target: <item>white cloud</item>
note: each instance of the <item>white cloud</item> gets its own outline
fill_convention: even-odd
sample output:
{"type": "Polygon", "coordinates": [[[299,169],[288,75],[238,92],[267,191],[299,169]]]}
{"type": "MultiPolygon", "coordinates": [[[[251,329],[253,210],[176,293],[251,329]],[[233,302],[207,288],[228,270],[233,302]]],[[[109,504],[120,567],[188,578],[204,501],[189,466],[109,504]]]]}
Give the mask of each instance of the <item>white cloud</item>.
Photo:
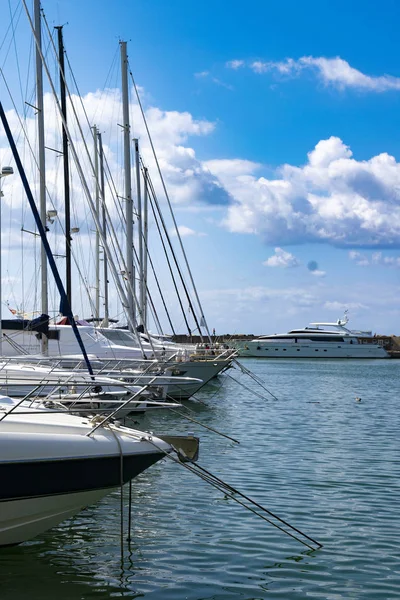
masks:
{"type": "Polygon", "coordinates": [[[230,175],[234,176],[236,175],[241,177],[243,176],[252,174],[261,167],[261,164],[243,159],[217,159],[204,162],[203,166],[209,170],[209,171],[217,176],[219,175],[224,176],[230,175]]]}
{"type": "Polygon", "coordinates": [[[378,265],[391,267],[400,268],[400,257],[392,256],[384,256],[382,252],[373,252],[370,256],[354,251],[349,251],[349,258],[355,262],[359,266],[365,266],[378,265]]]}
{"type": "MultiPolygon", "coordinates": [[[[150,105],[145,111],[149,127],[165,179],[171,200],[175,204],[189,204],[193,206],[200,203],[219,205],[230,201],[229,196],[209,170],[204,168],[195,151],[188,143],[190,137],[211,135],[215,128],[215,124],[204,119],[195,119],[189,112],[165,111],[150,105]]],[[[123,195],[123,178],[121,164],[121,128],[116,124],[121,122],[122,102],[119,90],[110,89],[87,94],[82,99],[89,121],[96,124],[103,135],[103,141],[107,158],[118,193],[123,195]]],[[[156,171],[151,149],[137,103],[132,103],[130,107],[132,128],[132,135],[139,138],[141,153],[150,170],[157,193],[162,199],[163,195],[160,183],[155,175],[156,171]]],[[[53,148],[61,148],[61,127],[51,94],[45,94],[46,125],[46,146],[53,148]]],[[[60,169],[61,161],[55,152],[46,152],[46,167],[47,183],[50,193],[56,199],[60,195],[62,176],[60,169]]],[[[82,140],[79,139],[76,126],[73,122],[72,112],[70,109],[70,127],[83,169],[91,180],[91,170],[82,140]]],[[[80,101],[76,96],[72,97],[91,153],[93,142],[80,101]]],[[[2,130],[0,130],[0,158],[3,164],[8,164],[10,152],[2,130]]],[[[17,115],[13,109],[6,113],[14,135],[18,138],[20,127],[17,115]]],[[[35,139],[35,119],[32,113],[25,121],[25,126],[32,143],[35,139]]],[[[72,193],[78,197],[82,195],[81,185],[78,177],[74,176],[72,193]]],[[[28,157],[23,161],[30,172],[35,173],[32,158],[28,157]]],[[[11,182],[5,180],[4,189],[13,185],[19,177],[13,177],[11,182]]],[[[22,135],[19,142],[20,149],[26,153],[22,135]]],[[[31,179],[37,181],[36,173],[31,179]]]]}
{"type": "Polygon", "coordinates": [[[308,262],[307,267],[308,271],[314,276],[317,277],[323,277],[326,275],[326,271],[320,270],[318,264],[315,260],[312,260],[308,262]]]}
{"type": "Polygon", "coordinates": [[[233,91],[234,87],[230,84],[227,83],[216,77],[211,75],[212,74],[208,71],[204,71],[196,73],[193,75],[198,79],[205,79],[212,82],[213,83],[228,90],[233,91]]]}
{"type": "Polygon", "coordinates": [[[360,310],[368,310],[368,306],[359,302],[347,302],[347,303],[336,301],[327,301],[323,304],[325,309],[335,311],[342,311],[349,310],[353,311],[360,310]]]}
{"type": "Polygon", "coordinates": [[[251,332],[257,335],[262,334],[286,332],[293,328],[302,327],[311,322],[335,321],[343,316],[344,310],[349,309],[349,329],[366,330],[391,334],[399,330],[400,322],[400,312],[397,301],[400,291],[400,284],[388,282],[380,286],[378,294],[375,278],[360,277],[354,285],[344,285],[340,277],[322,278],[309,277],[302,286],[294,285],[280,286],[251,286],[246,279],[240,282],[234,287],[220,285],[215,289],[201,290],[201,297],[209,320],[218,324],[218,331],[237,333],[251,332]]]}
{"type": "MultiPolygon", "coordinates": [[[[149,126],[171,200],[175,207],[181,205],[193,209],[214,206],[219,207],[230,202],[230,197],[217,178],[208,169],[204,168],[188,140],[193,137],[211,135],[215,128],[215,124],[204,119],[196,119],[189,112],[166,111],[144,104],[149,126]]],[[[35,228],[30,211],[26,209],[26,198],[3,131],[0,127],[0,165],[14,165],[15,176],[4,179],[2,186],[4,197],[2,201],[3,229],[11,223],[12,229],[3,235],[3,246],[10,249],[7,255],[5,247],[4,274],[24,271],[25,287],[28,274],[35,273],[36,280],[41,281],[35,270],[39,262],[40,246],[36,237],[26,233],[21,237],[21,225],[27,230],[34,232],[35,228]],[[21,239],[24,244],[24,253],[21,252],[21,239]],[[29,250],[35,241],[34,249],[29,250]]],[[[121,152],[122,140],[122,131],[118,124],[122,122],[122,105],[120,91],[110,89],[86,94],[82,99],[90,124],[95,123],[101,132],[108,165],[107,180],[112,178],[115,189],[121,200],[124,196],[124,183],[121,152]]],[[[80,233],[74,237],[73,252],[82,266],[82,270],[91,291],[94,280],[94,224],[72,159],[70,165],[71,170],[72,226],[80,228],[80,233]]],[[[63,256],[65,242],[61,231],[64,223],[62,161],[56,152],[46,151],[47,208],[56,208],[59,216],[50,227],[49,240],[54,252],[63,256]]],[[[141,155],[148,167],[160,202],[164,200],[162,187],[158,178],[150,146],[137,104],[131,102],[132,137],[139,137],[141,155]]],[[[35,198],[39,197],[37,167],[22,133],[17,113],[9,109],[7,116],[23,162],[35,198]]],[[[60,121],[51,94],[45,94],[46,120],[45,143],[48,147],[58,149],[62,147],[60,121]]],[[[94,196],[93,171],[69,106],[69,124],[79,158],[89,186],[94,196]]],[[[16,281],[11,288],[10,278],[3,295],[5,299],[12,294],[16,304],[31,306],[31,300],[16,281]]],[[[78,97],[72,96],[90,153],[93,153],[93,138],[78,97]]],[[[36,121],[33,110],[29,109],[24,124],[33,147],[36,146],[36,121]]],[[[117,231],[121,231],[121,218],[107,186],[105,197],[117,231]]],[[[91,315],[87,297],[83,301],[78,286],[74,285],[74,301],[80,314],[91,315]]],[[[134,167],[132,168],[133,196],[136,202],[134,167]]],[[[58,258],[59,269],[64,270],[63,258],[58,258]]],[[[183,228],[183,236],[191,233],[183,228]]],[[[206,234],[195,232],[198,237],[206,234]]],[[[31,287],[35,290],[35,282],[31,287]]]]}
{"type": "Polygon", "coordinates": [[[387,75],[379,76],[369,76],[350,66],[348,62],[338,57],[329,59],[324,57],[314,58],[310,56],[308,57],[303,57],[298,61],[303,68],[314,68],[325,84],[331,84],[341,88],[347,87],[379,92],[390,90],[400,90],[400,78],[387,75]]]}
{"type": "Polygon", "coordinates": [[[286,61],[278,62],[269,61],[265,62],[261,61],[255,61],[249,64],[250,69],[256,73],[260,74],[275,70],[282,74],[286,75],[291,74],[299,70],[299,62],[292,59],[286,59],[286,61]]]}
{"type": "Polygon", "coordinates": [[[205,165],[217,178],[233,199],[233,203],[229,205],[223,224],[229,231],[260,235],[268,244],[285,245],[308,242],[323,242],[338,246],[400,246],[400,165],[393,156],[383,153],[363,161],[354,160],[350,149],[339,137],[333,137],[320,141],[308,155],[307,163],[302,166],[284,165],[277,169],[275,179],[255,175],[260,165],[239,159],[206,161],[205,165]]]}
{"type": "Polygon", "coordinates": [[[282,248],[276,246],[275,250],[275,254],[262,263],[264,266],[273,267],[291,268],[296,267],[300,265],[300,263],[296,257],[292,254],[283,250],[282,248]]]}
{"type": "Polygon", "coordinates": [[[244,66],[245,62],[246,61],[242,60],[235,59],[227,62],[226,63],[226,67],[231,69],[236,70],[243,66],[244,66]]]}
{"type": "MultiPolygon", "coordinates": [[[[341,89],[350,88],[367,91],[378,92],[384,92],[390,90],[400,90],[400,78],[384,74],[377,76],[367,75],[352,66],[345,60],[339,57],[329,58],[323,57],[303,56],[298,59],[288,58],[282,61],[264,61],[258,60],[247,63],[248,67],[254,72],[258,74],[262,74],[268,72],[276,72],[281,75],[294,77],[307,70],[314,72],[321,81],[326,85],[331,85],[341,89]]],[[[233,68],[229,63],[234,61],[229,61],[226,66],[233,68]]]]}
{"type": "Polygon", "coordinates": [[[383,256],[382,252],[377,252],[372,254],[372,263],[375,264],[394,267],[400,268],[400,257],[388,256],[383,256]]]}
{"type": "Polygon", "coordinates": [[[219,86],[229,90],[229,91],[233,91],[234,89],[234,87],[232,85],[225,82],[216,77],[212,77],[211,80],[213,83],[219,86]]]}
{"type": "MultiPolygon", "coordinates": [[[[179,233],[181,237],[197,236],[198,237],[204,237],[208,234],[201,232],[197,232],[194,230],[188,227],[183,225],[179,225],[178,228],[179,233]]],[[[177,236],[175,228],[174,230],[170,230],[170,234],[173,236],[177,236]]]]}
{"type": "Polygon", "coordinates": [[[363,254],[357,251],[350,251],[349,254],[349,258],[355,262],[358,266],[368,266],[370,263],[369,259],[363,254]]]}
{"type": "Polygon", "coordinates": [[[347,308],[350,312],[350,328],[366,329],[372,327],[376,330],[383,331],[380,324],[385,319],[388,308],[397,307],[393,295],[398,290],[398,286],[390,286],[382,290],[380,295],[376,294],[376,284],[361,283],[350,288],[334,281],[329,286],[324,280],[316,279],[310,281],[306,287],[291,286],[278,288],[263,286],[241,286],[234,288],[201,291],[209,315],[215,320],[222,319],[227,331],[232,332],[232,327],[236,327],[237,334],[246,331],[261,334],[284,332],[296,327],[304,326],[311,322],[322,321],[333,321],[341,317],[347,308]],[[248,315],[247,328],[243,319],[244,311],[248,315]],[[368,297],[368,305],[364,302],[368,297]]]}
{"type": "MultiPolygon", "coordinates": [[[[191,137],[211,135],[215,129],[215,123],[202,119],[195,119],[189,112],[165,111],[153,106],[145,110],[172,203],[186,210],[214,206],[225,211],[220,221],[229,231],[260,235],[266,243],[277,247],[304,242],[323,242],[340,246],[369,246],[377,248],[384,245],[400,246],[400,164],[390,155],[383,153],[363,161],[356,161],[351,150],[338,136],[319,141],[309,153],[305,164],[301,166],[281,165],[272,176],[263,176],[261,164],[243,159],[217,159],[201,162],[188,141],[191,137]]],[[[118,191],[123,195],[123,181],[120,156],[121,131],[114,125],[119,122],[121,107],[120,94],[116,89],[87,94],[83,99],[90,121],[96,123],[103,134],[108,162],[118,191]]],[[[48,187],[62,219],[62,178],[61,163],[55,153],[47,152],[48,187]]],[[[154,163],[137,105],[131,104],[133,135],[139,137],[142,155],[154,175],[154,163]]],[[[47,94],[46,99],[46,145],[55,148],[61,147],[59,120],[47,94]]],[[[4,180],[5,204],[10,200],[10,190],[14,188],[14,208],[18,197],[23,198],[22,192],[17,193],[17,177],[11,177],[4,180]]],[[[88,220],[88,210],[84,202],[77,206],[78,219],[73,225],[79,227],[88,220]]],[[[9,163],[7,144],[0,131],[0,156],[3,165],[9,163]]],[[[84,170],[90,174],[90,168],[81,142],[76,143],[84,170]]],[[[8,111],[11,129],[18,135],[19,125],[15,111],[8,111]]],[[[33,115],[26,119],[26,125],[32,140],[36,137],[33,115]]],[[[73,196],[78,199],[82,194],[79,179],[73,175],[73,196]]],[[[80,119],[85,121],[77,98],[73,97],[80,119]]],[[[29,178],[37,182],[34,168],[30,167],[29,178]]],[[[161,185],[155,181],[156,190],[162,199],[161,185]]]]}
{"type": "Polygon", "coordinates": [[[261,286],[248,286],[250,287],[222,289],[203,292],[204,297],[217,302],[225,303],[231,307],[232,311],[240,313],[244,307],[260,303],[263,307],[264,312],[268,312],[268,302],[276,301],[279,303],[287,303],[290,305],[297,305],[311,307],[319,303],[319,293],[317,289],[304,289],[296,287],[282,288],[276,288],[261,286]]]}

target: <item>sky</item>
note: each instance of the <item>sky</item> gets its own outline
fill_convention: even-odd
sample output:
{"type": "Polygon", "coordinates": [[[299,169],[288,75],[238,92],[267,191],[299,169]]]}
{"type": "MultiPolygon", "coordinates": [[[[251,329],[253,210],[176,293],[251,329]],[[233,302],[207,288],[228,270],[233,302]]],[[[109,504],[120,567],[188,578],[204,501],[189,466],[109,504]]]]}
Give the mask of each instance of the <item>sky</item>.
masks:
{"type": "MultiPolygon", "coordinates": [[[[66,49],[91,124],[96,123],[104,135],[108,156],[119,189],[123,190],[121,133],[118,127],[121,112],[119,56],[119,39],[128,41],[129,64],[138,86],[208,325],[219,333],[275,333],[306,325],[309,321],[336,321],[348,308],[351,327],[387,334],[400,334],[400,138],[400,42],[396,28],[400,15],[399,3],[391,0],[326,3],[318,1],[246,2],[137,0],[133,2],[56,0],[41,3],[50,28],[63,23],[66,49]]],[[[34,110],[25,104],[34,102],[31,62],[31,33],[20,0],[4,0],[8,10],[0,25],[0,64],[5,78],[0,81],[0,96],[16,132],[20,132],[17,114],[24,115],[34,143],[34,110]],[[5,83],[12,92],[14,108],[5,83]]],[[[29,222],[20,185],[14,176],[3,181],[3,304],[27,306],[37,302],[37,265],[23,262],[37,254],[37,241],[26,233],[21,250],[21,225],[29,222]]],[[[94,232],[84,202],[80,202],[81,188],[75,183],[76,221],[81,229],[79,263],[92,253],[94,232]]],[[[131,93],[132,130],[162,195],[137,105],[131,93]]],[[[154,240],[154,255],[178,332],[185,330],[159,248],[154,240]]],[[[48,185],[61,217],[60,168],[54,154],[47,150],[49,169],[48,185]]],[[[88,309],[82,297],[93,288],[93,258],[82,269],[87,271],[85,286],[75,273],[77,304],[82,317],[88,309]]],[[[48,82],[47,146],[59,148],[59,119],[52,112],[48,82]]],[[[21,140],[20,144],[35,191],[38,187],[33,162],[21,140]]],[[[6,140],[0,129],[0,164],[12,164],[6,140]]],[[[62,244],[62,230],[55,225],[49,235],[56,251],[62,244]]],[[[114,290],[115,312],[119,311],[114,290]]]]}

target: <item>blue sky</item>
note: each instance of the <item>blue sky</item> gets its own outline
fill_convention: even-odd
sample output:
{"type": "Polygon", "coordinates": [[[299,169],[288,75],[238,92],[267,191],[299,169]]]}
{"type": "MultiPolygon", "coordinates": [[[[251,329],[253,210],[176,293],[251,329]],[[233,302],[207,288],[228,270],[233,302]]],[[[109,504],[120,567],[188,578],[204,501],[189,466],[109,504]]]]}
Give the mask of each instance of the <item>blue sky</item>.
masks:
{"type": "MultiPolygon", "coordinates": [[[[166,170],[166,177],[186,247],[210,325],[220,332],[268,333],[306,324],[310,320],[336,320],[348,306],[352,326],[387,333],[400,332],[400,308],[397,301],[400,289],[400,140],[400,42],[397,29],[400,11],[398,2],[268,2],[251,0],[247,2],[123,1],[60,0],[42,3],[50,26],[65,22],[65,44],[82,96],[119,85],[117,68],[112,68],[120,39],[127,39],[130,65],[140,87],[146,110],[159,109],[149,118],[166,170]]],[[[15,28],[21,71],[26,67],[23,57],[28,55],[29,31],[24,14],[15,28]]],[[[3,46],[0,57],[8,83],[17,91],[18,83],[13,47],[7,55],[3,46]]],[[[12,109],[2,82],[0,91],[5,106],[12,109]]],[[[0,24],[0,45],[10,21],[0,24]]],[[[19,8],[17,0],[8,1],[12,13],[19,8]]],[[[6,146],[0,137],[0,150],[6,146]]]]}

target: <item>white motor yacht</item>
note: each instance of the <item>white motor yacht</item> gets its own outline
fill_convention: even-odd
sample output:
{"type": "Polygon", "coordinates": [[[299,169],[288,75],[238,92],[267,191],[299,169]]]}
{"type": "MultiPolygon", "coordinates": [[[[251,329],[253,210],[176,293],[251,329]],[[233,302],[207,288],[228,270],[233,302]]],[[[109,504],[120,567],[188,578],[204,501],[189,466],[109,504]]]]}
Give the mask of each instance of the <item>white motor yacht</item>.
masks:
{"type": "Polygon", "coordinates": [[[307,328],[291,330],[287,333],[266,335],[245,342],[240,351],[241,356],[273,358],[352,358],[364,359],[389,358],[388,354],[384,347],[379,344],[370,331],[366,332],[352,331],[345,327],[348,321],[347,315],[342,319],[338,319],[335,323],[323,322],[311,323],[307,328]]]}

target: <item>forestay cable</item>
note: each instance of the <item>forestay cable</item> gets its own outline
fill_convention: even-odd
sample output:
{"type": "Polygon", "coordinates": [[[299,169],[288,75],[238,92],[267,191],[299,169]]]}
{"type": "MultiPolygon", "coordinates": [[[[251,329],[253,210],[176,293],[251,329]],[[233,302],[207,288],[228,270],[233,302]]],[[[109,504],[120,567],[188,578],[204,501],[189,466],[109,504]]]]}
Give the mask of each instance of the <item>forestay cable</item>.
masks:
{"type": "Polygon", "coordinates": [[[277,515],[248,496],[216,476],[206,469],[195,463],[182,462],[181,458],[186,461],[189,459],[173,446],[172,447],[177,454],[178,458],[173,456],[162,448],[151,439],[146,438],[148,442],[155,446],[158,450],[164,453],[167,457],[185,468],[213,487],[224,493],[227,496],[254,514],[284,533],[310,549],[314,551],[323,547],[323,545],[277,515]],[[278,523],[271,520],[271,518],[275,519],[278,523]],[[312,546],[312,542],[316,547],[312,546]],[[239,496],[242,500],[236,497],[239,496]],[[301,536],[306,539],[301,539],[301,536]],[[268,515],[270,518],[264,515],[268,515]]]}

